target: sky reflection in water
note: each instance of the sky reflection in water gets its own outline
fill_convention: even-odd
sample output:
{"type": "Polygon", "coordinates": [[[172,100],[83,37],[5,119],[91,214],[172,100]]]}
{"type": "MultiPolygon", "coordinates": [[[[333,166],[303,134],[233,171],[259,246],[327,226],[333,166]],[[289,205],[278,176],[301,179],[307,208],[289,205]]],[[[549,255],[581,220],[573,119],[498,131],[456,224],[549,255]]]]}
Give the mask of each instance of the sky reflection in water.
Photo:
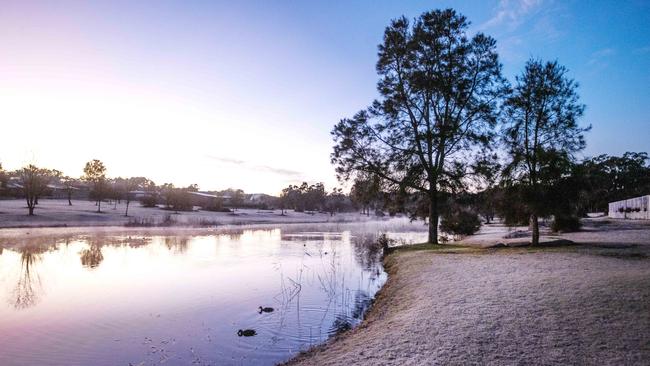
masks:
{"type": "MultiPolygon", "coordinates": [[[[270,365],[287,359],[297,352],[322,341],[335,332],[358,324],[374,295],[387,278],[380,263],[381,250],[374,245],[377,231],[367,231],[351,226],[335,228],[332,232],[309,231],[309,227],[294,226],[290,228],[247,230],[236,233],[202,236],[87,236],[62,239],[51,238],[40,242],[5,246],[0,253],[0,329],[0,365],[58,364],[63,365],[86,364],[102,365],[129,364],[227,364],[270,365]],[[237,329],[250,329],[258,331],[255,337],[237,337],[237,329]],[[271,313],[257,313],[258,306],[274,307],[271,313]]],[[[416,242],[426,237],[424,233],[403,232],[390,235],[416,242]]]]}

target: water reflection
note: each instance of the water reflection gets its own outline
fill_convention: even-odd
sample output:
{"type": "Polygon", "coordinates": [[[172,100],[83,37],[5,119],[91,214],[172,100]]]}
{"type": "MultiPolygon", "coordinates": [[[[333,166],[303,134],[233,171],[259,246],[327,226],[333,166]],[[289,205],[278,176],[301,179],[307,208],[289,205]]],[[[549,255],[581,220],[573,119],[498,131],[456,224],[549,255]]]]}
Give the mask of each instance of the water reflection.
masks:
{"type": "Polygon", "coordinates": [[[170,237],[164,237],[164,243],[168,250],[172,251],[179,254],[183,254],[187,251],[188,243],[189,238],[185,237],[179,237],[174,236],[170,237]]]}
{"type": "Polygon", "coordinates": [[[362,233],[353,237],[352,242],[354,250],[355,258],[357,261],[363,268],[368,270],[379,267],[378,265],[381,260],[383,249],[377,240],[379,236],[375,233],[362,233]]]}
{"type": "Polygon", "coordinates": [[[211,235],[196,236],[182,235],[167,236],[98,234],[47,240],[31,238],[28,245],[20,246],[0,243],[0,287],[11,283],[6,292],[9,306],[0,308],[0,365],[67,364],[113,365],[118,364],[186,364],[196,361],[206,364],[226,364],[269,365],[286,360],[294,354],[328,338],[331,334],[349,329],[361,321],[375,294],[386,279],[381,264],[381,248],[376,245],[377,229],[335,225],[316,227],[296,226],[256,229],[232,229],[211,235]],[[255,337],[237,337],[238,329],[255,329],[255,337]],[[275,308],[272,312],[259,311],[259,306],[275,308]],[[40,331],[42,324],[48,324],[47,332],[40,331]],[[15,276],[20,273],[16,286],[15,276]]]}
{"type": "Polygon", "coordinates": [[[82,265],[89,268],[97,268],[104,258],[101,251],[101,246],[96,243],[91,243],[89,248],[83,249],[80,253],[80,257],[82,265]]]}
{"type": "Polygon", "coordinates": [[[41,259],[41,254],[46,250],[29,246],[19,249],[20,255],[20,271],[16,285],[13,291],[13,295],[10,299],[14,308],[18,310],[26,309],[33,306],[38,302],[42,288],[39,274],[34,267],[41,259]]]}

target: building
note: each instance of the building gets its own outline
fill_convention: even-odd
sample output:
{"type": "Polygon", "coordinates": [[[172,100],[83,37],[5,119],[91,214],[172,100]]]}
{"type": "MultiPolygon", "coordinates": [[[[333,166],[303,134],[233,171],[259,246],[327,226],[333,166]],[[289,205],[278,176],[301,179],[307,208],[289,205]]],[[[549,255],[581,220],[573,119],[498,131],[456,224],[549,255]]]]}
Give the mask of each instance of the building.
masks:
{"type": "Polygon", "coordinates": [[[205,209],[216,208],[221,208],[225,200],[225,196],[220,196],[204,192],[187,192],[190,196],[190,201],[193,206],[199,206],[205,209]]]}
{"type": "Polygon", "coordinates": [[[634,219],[641,219],[650,220],[650,195],[644,195],[646,196],[637,197],[609,203],[608,214],[609,218],[634,219]]]}

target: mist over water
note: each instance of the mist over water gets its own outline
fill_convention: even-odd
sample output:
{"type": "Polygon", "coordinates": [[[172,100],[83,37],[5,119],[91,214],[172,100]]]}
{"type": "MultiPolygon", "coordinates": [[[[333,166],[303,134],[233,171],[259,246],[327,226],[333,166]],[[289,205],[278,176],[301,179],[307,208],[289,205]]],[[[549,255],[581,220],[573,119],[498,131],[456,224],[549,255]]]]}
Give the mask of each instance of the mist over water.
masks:
{"type": "Polygon", "coordinates": [[[264,228],[236,229],[210,235],[143,236],[133,235],[82,235],[64,238],[47,238],[2,245],[0,253],[0,365],[29,365],[40,364],[63,365],[88,364],[92,365],[215,364],[272,365],[359,323],[375,295],[387,278],[381,264],[381,249],[375,241],[380,231],[406,243],[426,240],[425,226],[393,221],[375,224],[290,225],[264,228]],[[257,335],[242,338],[236,334],[240,330],[253,329],[257,335]],[[259,312],[259,306],[274,308],[268,312],[259,312]]]}

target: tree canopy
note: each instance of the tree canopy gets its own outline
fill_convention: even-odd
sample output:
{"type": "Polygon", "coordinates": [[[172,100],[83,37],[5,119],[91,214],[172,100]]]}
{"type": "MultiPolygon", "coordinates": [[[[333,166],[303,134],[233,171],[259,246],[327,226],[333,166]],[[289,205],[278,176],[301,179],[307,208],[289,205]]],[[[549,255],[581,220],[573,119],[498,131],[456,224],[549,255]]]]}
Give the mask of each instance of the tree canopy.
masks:
{"type": "Polygon", "coordinates": [[[105,188],[106,176],[106,167],[100,160],[94,159],[94,160],[87,162],[84,168],[84,174],[83,179],[93,185],[93,194],[96,199],[98,208],[97,212],[101,212],[101,202],[103,198],[105,188]]]}
{"type": "Polygon", "coordinates": [[[465,17],[450,9],[425,12],[412,22],[404,17],[392,21],[385,31],[383,42],[379,47],[379,57],[376,69],[380,78],[377,85],[381,97],[368,108],[359,112],[351,118],[342,119],[334,128],[332,133],[335,143],[332,159],[340,179],[348,179],[358,174],[376,175],[390,185],[425,193],[429,202],[429,241],[437,244],[438,208],[438,192],[458,183],[468,172],[472,160],[479,157],[491,148],[500,99],[507,90],[496,51],[496,40],[481,33],[470,37],[467,33],[469,23],[465,17]]]}
{"type": "Polygon", "coordinates": [[[544,62],[537,60],[529,60],[522,74],[516,78],[516,84],[512,93],[506,101],[503,115],[504,121],[503,141],[507,150],[509,161],[503,173],[511,182],[520,184],[523,200],[526,204],[532,228],[532,240],[534,245],[539,243],[539,233],[538,216],[547,214],[559,197],[549,193],[556,192],[562,178],[570,174],[571,162],[575,160],[574,154],[585,147],[584,132],[589,130],[578,125],[578,119],[582,116],[585,106],[579,102],[576,82],[567,77],[567,69],[556,62],[544,62]]]}

